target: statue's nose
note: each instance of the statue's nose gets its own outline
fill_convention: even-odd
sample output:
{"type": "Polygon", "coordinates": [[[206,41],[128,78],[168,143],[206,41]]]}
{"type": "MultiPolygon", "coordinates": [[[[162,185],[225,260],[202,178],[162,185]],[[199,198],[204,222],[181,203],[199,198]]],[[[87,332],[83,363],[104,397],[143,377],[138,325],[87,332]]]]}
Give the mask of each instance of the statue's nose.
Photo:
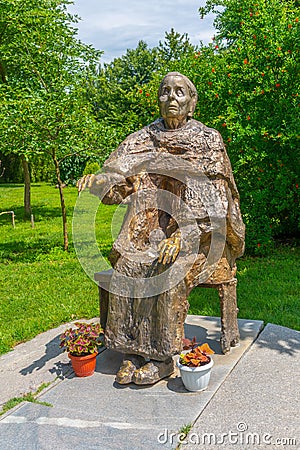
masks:
{"type": "Polygon", "coordinates": [[[169,94],[169,96],[170,100],[176,99],[175,98],[175,94],[174,90],[171,90],[169,94]]]}

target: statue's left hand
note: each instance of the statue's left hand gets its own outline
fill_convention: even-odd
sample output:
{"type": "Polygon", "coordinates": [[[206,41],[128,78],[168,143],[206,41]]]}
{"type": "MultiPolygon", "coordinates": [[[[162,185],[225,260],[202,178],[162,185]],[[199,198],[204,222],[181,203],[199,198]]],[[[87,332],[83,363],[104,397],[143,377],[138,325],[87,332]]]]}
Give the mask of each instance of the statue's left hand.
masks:
{"type": "Polygon", "coordinates": [[[159,255],[158,262],[163,264],[168,264],[175,261],[176,258],[180,250],[180,242],[181,235],[179,229],[172,234],[170,238],[165,238],[167,239],[162,240],[158,246],[159,251],[159,255]]]}

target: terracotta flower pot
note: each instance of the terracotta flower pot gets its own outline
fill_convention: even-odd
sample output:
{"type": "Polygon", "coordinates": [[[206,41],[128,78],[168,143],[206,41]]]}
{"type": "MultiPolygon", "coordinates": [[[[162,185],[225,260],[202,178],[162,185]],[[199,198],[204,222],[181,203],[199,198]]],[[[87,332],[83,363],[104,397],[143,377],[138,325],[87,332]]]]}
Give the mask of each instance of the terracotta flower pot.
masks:
{"type": "Polygon", "coordinates": [[[97,352],[95,352],[95,353],[84,356],[75,356],[69,353],[68,355],[71,360],[72,366],[75,373],[78,377],[85,377],[93,375],[94,371],[95,371],[96,363],[97,352]]]}

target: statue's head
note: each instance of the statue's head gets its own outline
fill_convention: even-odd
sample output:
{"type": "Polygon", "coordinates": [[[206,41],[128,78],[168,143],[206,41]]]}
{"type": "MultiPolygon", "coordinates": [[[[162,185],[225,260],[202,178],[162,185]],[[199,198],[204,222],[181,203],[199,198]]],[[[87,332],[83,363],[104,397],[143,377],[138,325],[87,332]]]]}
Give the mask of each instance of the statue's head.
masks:
{"type": "Polygon", "coordinates": [[[161,115],[166,122],[178,119],[182,125],[185,121],[193,116],[198,98],[197,91],[193,83],[185,76],[177,72],[169,72],[163,79],[160,85],[158,95],[160,111],[161,115]]]}

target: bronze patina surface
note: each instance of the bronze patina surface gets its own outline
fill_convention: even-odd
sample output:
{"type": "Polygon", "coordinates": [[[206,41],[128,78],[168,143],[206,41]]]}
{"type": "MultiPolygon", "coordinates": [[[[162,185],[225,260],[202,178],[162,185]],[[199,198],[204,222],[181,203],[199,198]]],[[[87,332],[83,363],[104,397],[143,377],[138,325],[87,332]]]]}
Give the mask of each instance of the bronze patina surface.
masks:
{"type": "MultiPolygon", "coordinates": [[[[233,306],[225,310],[226,322],[231,328],[235,327],[236,320],[235,277],[236,269],[235,260],[244,252],[244,228],[239,205],[239,196],[223,141],[220,133],[191,118],[197,102],[197,92],[190,80],[178,73],[170,73],[163,79],[159,89],[159,101],[161,118],[126,138],[110,156],[104,165],[102,174],[82,179],[80,190],[88,186],[91,193],[100,197],[104,204],[126,204],[127,209],[119,236],[114,243],[110,258],[114,271],[110,287],[105,338],[107,347],[126,354],[116,380],[120,383],[150,384],[173,372],[171,357],[181,351],[184,326],[189,304],[187,298],[192,288],[200,284],[219,286],[221,299],[232,298],[233,306]],[[153,284],[143,290],[149,279],[153,279],[153,284]],[[129,280],[137,280],[131,285],[129,280]]],[[[225,352],[238,341],[238,328],[228,338],[223,336],[225,352]]]]}

